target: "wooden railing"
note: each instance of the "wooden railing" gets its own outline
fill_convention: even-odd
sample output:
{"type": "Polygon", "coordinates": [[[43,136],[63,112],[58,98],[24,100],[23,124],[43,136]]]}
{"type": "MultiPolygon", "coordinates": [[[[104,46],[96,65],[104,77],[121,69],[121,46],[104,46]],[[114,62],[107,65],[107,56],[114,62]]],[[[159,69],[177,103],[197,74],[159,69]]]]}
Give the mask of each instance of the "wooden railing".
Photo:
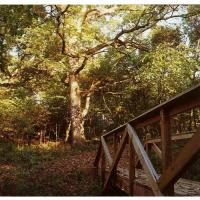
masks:
{"type": "Polygon", "coordinates": [[[128,145],[129,159],[129,170],[128,189],[129,195],[134,195],[134,185],[135,173],[139,162],[140,163],[148,179],[148,182],[155,196],[166,195],[174,195],[174,184],[185,170],[187,169],[191,161],[195,159],[195,157],[200,150],[200,131],[196,130],[190,133],[175,135],[170,134],[170,119],[178,114],[200,106],[200,83],[198,85],[153,108],[116,129],[113,130],[108,133],[101,136],[101,140],[94,164],[96,167],[100,168],[103,185],[103,191],[105,191],[115,183],[115,178],[117,166],[124,150],[125,146],[128,145]],[[160,133],[161,137],[155,139],[149,138],[142,143],[136,131],[138,128],[142,128],[156,122],[160,122],[160,133]],[[172,162],[172,154],[171,141],[183,140],[187,139],[189,140],[176,158],[172,162]],[[162,174],[158,175],[148,155],[148,149],[153,150],[161,161],[162,174]],[[112,143],[113,149],[113,156],[110,151],[108,143],[112,143]],[[105,176],[106,162],[108,165],[108,174],[105,176]],[[160,144],[161,148],[157,145],[160,144]]]}

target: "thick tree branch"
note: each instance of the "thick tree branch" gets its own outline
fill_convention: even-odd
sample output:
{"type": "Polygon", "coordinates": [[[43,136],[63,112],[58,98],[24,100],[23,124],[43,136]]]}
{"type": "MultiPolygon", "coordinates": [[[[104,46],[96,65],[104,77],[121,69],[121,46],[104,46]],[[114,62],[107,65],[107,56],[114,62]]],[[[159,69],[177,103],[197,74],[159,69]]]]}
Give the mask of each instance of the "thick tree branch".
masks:
{"type": "Polygon", "coordinates": [[[70,5],[66,6],[64,10],[60,12],[59,12],[60,8],[57,6],[55,6],[57,10],[57,11],[59,14],[57,15],[56,19],[57,23],[56,30],[57,33],[61,39],[62,43],[62,53],[65,54],[65,46],[66,46],[65,42],[64,35],[61,31],[60,29],[62,24],[61,20],[61,16],[62,18],[63,16],[67,11],[69,7],[69,6],[70,5]]]}
{"type": "Polygon", "coordinates": [[[104,43],[97,45],[97,46],[87,50],[85,53],[87,55],[93,55],[97,52],[106,47],[107,47],[113,43],[113,42],[109,43],[104,43]]]}
{"type": "Polygon", "coordinates": [[[0,83],[0,87],[4,87],[9,88],[7,87],[14,88],[18,88],[20,85],[20,83],[0,83]]]}
{"type": "Polygon", "coordinates": [[[90,101],[92,93],[94,92],[96,88],[96,87],[102,82],[98,81],[95,83],[93,82],[91,86],[87,95],[86,96],[85,107],[82,113],[82,115],[84,118],[87,114],[89,110],[90,101]]]}
{"type": "Polygon", "coordinates": [[[72,54],[68,52],[67,52],[65,34],[64,36],[64,32],[61,31],[62,27],[61,26],[63,25],[62,20],[63,19],[66,17],[64,16],[70,7],[70,5],[68,5],[60,12],[59,10],[61,9],[57,6],[55,6],[57,10],[58,14],[56,18],[57,24],[56,28],[56,32],[60,38],[62,42],[62,54],[65,55],[66,55],[73,58],[80,58],[76,55],[72,54]]]}
{"type": "MultiPolygon", "coordinates": [[[[99,44],[96,46],[92,48],[87,50],[85,53],[87,55],[92,55],[104,48],[108,47],[109,46],[113,46],[115,44],[121,45],[125,45],[125,42],[121,41],[123,40],[118,39],[123,35],[127,33],[132,33],[136,31],[144,28],[148,26],[149,26],[150,21],[154,15],[153,16],[153,12],[147,20],[147,22],[141,25],[139,24],[142,17],[145,13],[144,11],[139,18],[135,26],[129,29],[122,29],[111,41],[107,43],[103,43],[99,44]]],[[[141,46],[137,44],[136,48],[140,48],[141,46]]],[[[156,20],[156,24],[159,21],[159,20],[156,20]]],[[[142,45],[142,49],[144,50],[144,48],[142,45]]],[[[161,20],[164,20],[162,19],[164,18],[160,19],[161,20]]],[[[132,44],[134,44],[133,42],[132,44]]]]}
{"type": "Polygon", "coordinates": [[[84,68],[87,62],[88,58],[89,57],[84,57],[84,59],[81,65],[74,73],[76,75],[80,73],[80,70],[81,72],[84,68]]]}
{"type": "Polygon", "coordinates": [[[87,6],[85,14],[83,15],[83,19],[81,25],[82,27],[85,22],[87,18],[87,17],[90,13],[98,11],[97,9],[88,9],[88,6],[87,6]]]}
{"type": "MultiPolygon", "coordinates": [[[[122,80],[118,81],[114,81],[116,82],[109,81],[105,83],[102,81],[97,81],[97,82],[92,84],[89,90],[82,90],[79,92],[83,93],[81,94],[85,96],[86,94],[86,97],[91,95],[93,93],[91,92],[98,91],[99,91],[109,87],[110,86],[114,86],[121,83],[130,82],[130,80],[133,80],[130,78],[122,80]]],[[[107,92],[110,93],[111,95],[111,92],[107,92]]]]}

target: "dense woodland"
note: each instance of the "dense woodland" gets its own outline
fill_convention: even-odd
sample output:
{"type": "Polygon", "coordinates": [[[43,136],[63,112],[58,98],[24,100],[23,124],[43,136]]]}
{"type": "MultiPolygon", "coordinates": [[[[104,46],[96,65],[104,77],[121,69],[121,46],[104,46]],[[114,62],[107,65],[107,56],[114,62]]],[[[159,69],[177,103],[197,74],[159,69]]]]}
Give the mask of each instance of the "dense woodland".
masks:
{"type": "MultiPolygon", "coordinates": [[[[90,187],[90,179],[85,185],[86,180],[81,172],[72,173],[67,175],[67,166],[76,168],[80,159],[86,159],[81,166],[93,162],[88,158],[93,158],[94,154],[84,154],[74,160],[68,158],[72,155],[76,155],[89,147],[80,145],[91,141],[98,140],[100,135],[109,131],[123,124],[151,108],[165,101],[191,87],[200,83],[200,5],[194,5],[57,5],[0,5],[0,161],[0,195],[84,195],[88,193],[79,189],[76,182],[74,188],[65,191],[70,180],[76,180],[79,184],[83,182],[84,187],[90,187]],[[44,162],[64,157],[68,159],[63,162],[46,164],[44,162]],[[65,153],[69,145],[74,147],[70,155],[65,153]],[[42,153],[36,149],[42,146],[46,148],[42,153]],[[34,177],[41,171],[41,177],[34,177]],[[6,167],[2,168],[2,163],[6,163],[6,167]],[[50,184],[52,177],[55,184],[50,184]],[[49,171],[43,174],[44,169],[49,171]],[[18,180],[18,186],[14,180],[18,180]],[[60,170],[55,172],[50,170],[60,170]]],[[[172,134],[196,130],[200,125],[200,109],[196,108],[175,117],[172,123],[172,134]]],[[[141,133],[141,137],[146,137],[146,133],[150,133],[152,137],[158,137],[160,133],[159,124],[144,128],[141,133]]],[[[99,187],[97,183],[92,182],[92,188],[86,189],[91,196],[99,187]]],[[[91,146],[93,150],[97,147],[91,146]]]]}
{"type": "MultiPolygon", "coordinates": [[[[0,91],[0,133],[2,137],[12,140],[29,144],[39,142],[60,140],[72,143],[79,143],[87,139],[97,138],[101,133],[106,132],[124,123],[152,107],[198,83],[200,79],[199,41],[200,37],[200,20],[199,16],[200,10],[199,6],[135,5],[108,6],[38,5],[11,5],[9,6],[0,6],[0,20],[1,24],[0,35],[0,91]]],[[[196,117],[192,123],[196,127],[199,117],[196,113],[196,117]]]]}
{"type": "Polygon", "coordinates": [[[97,137],[102,133],[120,125],[150,108],[168,99],[174,95],[198,83],[200,74],[199,45],[200,31],[199,16],[200,10],[199,6],[168,6],[164,5],[144,6],[137,5],[105,6],[79,6],[67,5],[63,6],[43,5],[25,5],[13,6],[0,6],[0,18],[1,24],[0,41],[1,55],[0,67],[1,71],[0,78],[1,101],[0,106],[0,130],[1,136],[16,140],[26,140],[29,145],[33,139],[44,141],[61,139],[71,143],[97,137]]]}

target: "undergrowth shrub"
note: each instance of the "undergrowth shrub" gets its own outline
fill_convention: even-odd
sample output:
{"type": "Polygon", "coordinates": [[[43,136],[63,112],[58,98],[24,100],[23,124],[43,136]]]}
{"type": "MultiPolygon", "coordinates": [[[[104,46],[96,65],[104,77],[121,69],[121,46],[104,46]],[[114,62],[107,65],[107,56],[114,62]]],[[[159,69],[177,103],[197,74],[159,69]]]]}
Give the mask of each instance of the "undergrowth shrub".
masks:
{"type": "Polygon", "coordinates": [[[51,168],[51,162],[61,159],[68,159],[68,155],[74,155],[82,153],[84,151],[88,151],[96,149],[96,145],[91,145],[88,143],[82,146],[75,147],[71,149],[63,145],[58,144],[54,143],[46,143],[41,145],[37,145],[19,147],[11,142],[0,141],[0,195],[5,196],[78,196],[82,195],[93,196],[100,195],[101,187],[99,181],[95,179],[91,180],[87,175],[82,172],[77,170],[73,170],[67,173],[61,169],[56,170],[54,174],[47,169],[51,168]],[[47,161],[52,161],[50,162],[46,162],[47,161]]]}
{"type": "Polygon", "coordinates": [[[46,161],[48,161],[61,158],[62,157],[67,155],[66,149],[62,146],[57,147],[55,144],[46,144],[38,146],[30,146],[18,147],[14,144],[11,142],[0,142],[0,163],[4,163],[15,164],[19,165],[23,167],[29,168],[32,166],[37,165],[41,162],[46,161]]]}

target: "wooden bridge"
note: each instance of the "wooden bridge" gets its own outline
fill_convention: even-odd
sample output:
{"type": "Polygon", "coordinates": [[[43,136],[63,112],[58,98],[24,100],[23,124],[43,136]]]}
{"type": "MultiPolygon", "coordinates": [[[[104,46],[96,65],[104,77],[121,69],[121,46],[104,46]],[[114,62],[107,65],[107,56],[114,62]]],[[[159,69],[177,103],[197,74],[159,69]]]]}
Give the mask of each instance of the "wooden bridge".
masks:
{"type": "Polygon", "coordinates": [[[179,195],[190,196],[196,196],[200,195],[200,182],[190,180],[181,178],[181,176],[198,158],[200,147],[200,129],[196,128],[195,130],[185,133],[172,133],[172,120],[177,116],[187,111],[195,108],[199,108],[200,104],[200,83],[198,85],[153,108],[123,125],[101,136],[101,140],[97,154],[95,159],[94,166],[98,169],[98,173],[101,177],[103,185],[103,192],[105,193],[111,189],[116,187],[130,195],[143,196],[179,195]],[[159,126],[160,137],[152,138],[151,134],[144,134],[145,127],[157,123],[159,126]],[[184,145],[176,155],[173,151],[172,144],[174,144],[178,141],[182,141],[184,145]],[[156,156],[161,168],[159,172],[155,168],[151,160],[152,155],[156,156]]]}

